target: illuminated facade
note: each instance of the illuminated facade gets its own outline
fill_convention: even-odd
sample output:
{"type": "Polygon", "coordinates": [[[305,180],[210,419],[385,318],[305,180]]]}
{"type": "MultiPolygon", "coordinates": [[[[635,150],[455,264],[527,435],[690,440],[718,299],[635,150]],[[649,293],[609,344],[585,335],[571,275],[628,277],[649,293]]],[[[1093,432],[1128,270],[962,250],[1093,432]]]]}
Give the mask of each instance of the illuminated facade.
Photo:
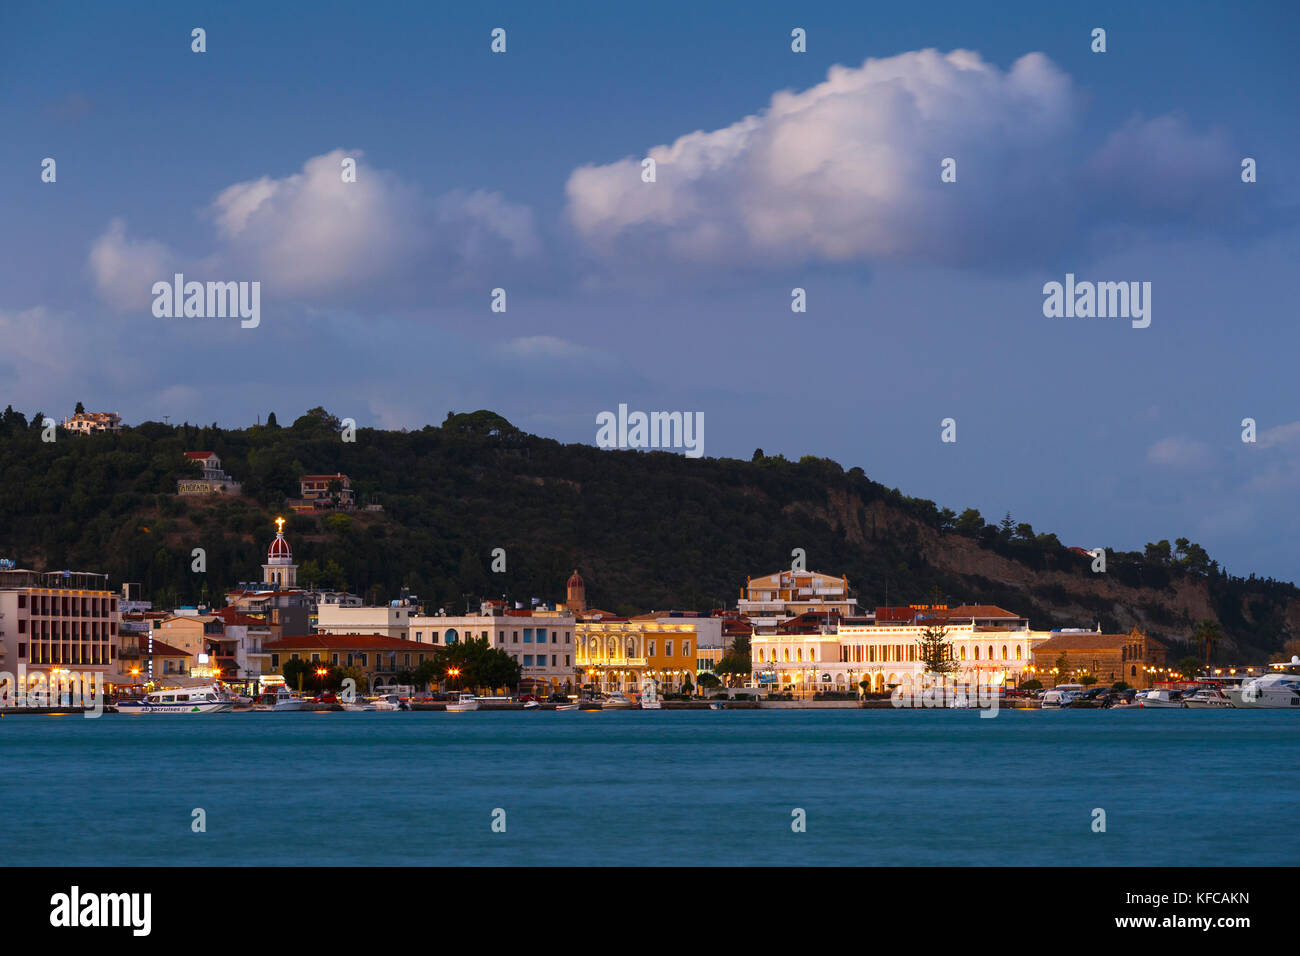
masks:
{"type": "Polygon", "coordinates": [[[91,672],[107,683],[119,683],[117,653],[120,616],[117,593],[108,590],[106,575],[66,571],[44,572],[15,569],[0,571],[0,640],[5,668],[10,671],[26,670],[29,681],[47,682],[51,674],[91,672]]]}
{"type": "MultiPolygon", "coordinates": [[[[756,680],[774,690],[807,693],[818,691],[861,692],[860,682],[867,681],[869,693],[885,693],[893,686],[915,682],[925,671],[920,645],[927,623],[915,622],[903,625],[881,624],[843,624],[826,627],[813,634],[755,634],[751,642],[752,659],[756,680]]],[[[1033,664],[1033,649],[1053,636],[1050,632],[983,624],[946,622],[944,640],[952,646],[952,654],[958,664],[957,679],[969,682],[976,680],[997,685],[1019,683],[1033,664]]]]}
{"type": "Polygon", "coordinates": [[[782,623],[794,617],[808,612],[849,617],[857,613],[857,600],[845,577],[800,570],[788,570],[749,579],[737,604],[738,611],[749,618],[756,632],[771,633],[782,623]]]}
{"type": "Polygon", "coordinates": [[[648,675],[658,680],[662,692],[678,692],[686,682],[695,685],[697,666],[697,635],[695,625],[682,618],[682,623],[651,621],[603,620],[576,624],[576,664],[583,671],[582,682],[602,691],[638,691],[643,676],[648,675]]]}

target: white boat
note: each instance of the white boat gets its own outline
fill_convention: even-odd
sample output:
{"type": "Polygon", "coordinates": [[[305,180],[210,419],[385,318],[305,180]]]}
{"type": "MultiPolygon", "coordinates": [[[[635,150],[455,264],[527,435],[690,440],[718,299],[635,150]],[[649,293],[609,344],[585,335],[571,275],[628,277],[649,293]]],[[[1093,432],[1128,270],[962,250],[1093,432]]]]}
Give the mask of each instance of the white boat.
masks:
{"type": "Polygon", "coordinates": [[[1086,688],[1081,684],[1059,684],[1043,693],[1041,705],[1042,709],[1059,709],[1069,707],[1071,703],[1085,692],[1086,688]]]}
{"type": "MultiPolygon", "coordinates": [[[[1226,694],[1234,707],[1250,709],[1264,708],[1269,709],[1292,709],[1300,711],[1300,673],[1275,672],[1245,681],[1235,688],[1226,689],[1226,694]]],[[[1300,668],[1300,658],[1293,657],[1288,667],[1300,668]]]]}
{"type": "Polygon", "coordinates": [[[449,702],[446,706],[446,712],[461,712],[474,711],[478,710],[480,704],[477,698],[471,693],[461,693],[454,702],[449,702]]]}
{"type": "Polygon", "coordinates": [[[725,709],[724,703],[716,702],[712,702],[708,705],[710,710],[721,710],[725,709]]]}
{"type": "Polygon", "coordinates": [[[1232,708],[1233,704],[1223,690],[1217,688],[1203,688],[1186,698],[1186,707],[1196,709],[1221,708],[1232,708]]]}
{"type": "Polygon", "coordinates": [[[117,704],[117,712],[124,714],[183,714],[228,712],[233,710],[234,704],[216,684],[205,687],[180,688],[150,692],[143,699],[134,701],[122,701],[117,704]]]}
{"type": "Polygon", "coordinates": [[[564,704],[557,704],[555,710],[560,711],[575,711],[579,709],[579,704],[575,703],[568,703],[564,704]]]}
{"type": "Polygon", "coordinates": [[[389,712],[409,709],[409,705],[404,702],[398,694],[394,693],[387,693],[371,698],[370,702],[375,710],[389,712]]]}
{"type": "Polygon", "coordinates": [[[540,702],[535,701],[526,701],[523,705],[523,710],[537,710],[541,708],[540,702]]]}
{"type": "Polygon", "coordinates": [[[633,703],[625,694],[616,691],[608,694],[601,702],[602,709],[629,709],[633,707],[633,703]]]}
{"type": "Polygon", "coordinates": [[[378,709],[375,704],[363,698],[357,698],[350,702],[343,701],[341,705],[346,712],[373,712],[378,709]]]}
{"type": "Polygon", "coordinates": [[[662,702],[659,697],[657,692],[658,682],[652,678],[646,677],[643,681],[640,703],[641,709],[652,710],[662,709],[662,702]]]}
{"type": "Polygon", "coordinates": [[[1139,708],[1174,708],[1183,709],[1188,707],[1186,696],[1183,691],[1171,689],[1157,689],[1149,691],[1139,702],[1139,708]]]}
{"type": "Polygon", "coordinates": [[[312,703],[294,695],[285,685],[280,685],[273,696],[269,691],[258,697],[254,705],[255,710],[263,711],[286,712],[300,711],[312,703]]]}

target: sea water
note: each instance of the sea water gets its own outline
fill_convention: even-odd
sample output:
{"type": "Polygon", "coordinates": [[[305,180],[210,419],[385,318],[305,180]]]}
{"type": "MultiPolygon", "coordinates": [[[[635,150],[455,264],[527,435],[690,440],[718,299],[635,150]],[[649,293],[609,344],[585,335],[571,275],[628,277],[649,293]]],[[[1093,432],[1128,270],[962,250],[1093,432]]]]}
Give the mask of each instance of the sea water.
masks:
{"type": "Polygon", "coordinates": [[[857,710],[394,713],[238,713],[198,716],[8,716],[0,721],[0,863],[11,865],[539,865],[1291,865],[1300,851],[1296,812],[1300,785],[1300,714],[1278,710],[1004,711],[984,720],[974,711],[857,710]]]}

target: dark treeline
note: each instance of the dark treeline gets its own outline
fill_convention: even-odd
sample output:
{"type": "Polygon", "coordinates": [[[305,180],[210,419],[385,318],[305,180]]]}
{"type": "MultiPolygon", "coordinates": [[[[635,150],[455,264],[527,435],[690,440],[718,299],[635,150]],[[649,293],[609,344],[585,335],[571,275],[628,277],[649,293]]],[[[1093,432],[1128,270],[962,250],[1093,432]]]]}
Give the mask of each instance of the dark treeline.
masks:
{"type": "MultiPolygon", "coordinates": [[[[790,567],[792,548],[804,548],[808,568],[847,576],[865,605],[929,602],[937,592],[950,602],[997,603],[1031,617],[1036,626],[1090,626],[1058,610],[1083,603],[1105,629],[1119,627],[1116,607],[1088,596],[1091,559],[1008,515],[992,524],[971,508],[960,514],[871,481],[859,467],[846,471],[829,459],[808,457],[796,462],[755,452],[752,460],[687,458],[671,453],[611,452],[527,435],[493,412],[451,415],[440,425],[413,431],[355,430],[355,442],[342,441],[338,419],[318,407],[283,428],[275,420],[242,429],[146,422],[118,433],[77,436],[58,429],[55,442],[42,441],[41,414],[29,418],[9,408],[0,419],[0,554],[28,567],[108,572],[113,582],[140,581],[149,598],[162,605],[214,600],[240,581],[257,580],[276,516],[304,473],[346,473],[361,502],[382,505],[382,511],[292,517],[286,529],[304,584],[348,588],[373,601],[394,599],[405,586],[429,607],[459,611],[483,598],[562,600],[565,578],[577,566],[587,581],[589,604],[616,612],[733,606],[746,576],[790,567]],[[1033,571],[1061,571],[1080,579],[1068,592],[1057,584],[1020,588],[948,572],[925,559],[921,536],[930,532],[965,537],[1033,571]],[[186,450],[213,450],[242,488],[242,496],[176,497],[176,480],[198,473],[186,450]],[[206,551],[206,574],[190,570],[195,546],[206,551]],[[505,549],[506,571],[492,571],[495,548],[505,549]],[[893,519],[878,526],[870,513],[883,504],[893,519]]],[[[1183,641],[1194,623],[1167,606],[1171,585],[1190,579],[1205,589],[1230,642],[1243,650],[1274,651],[1287,639],[1284,612],[1300,594],[1292,583],[1229,576],[1196,544],[1180,539],[1107,555],[1107,575],[1150,596],[1138,610],[1159,637],[1183,641]]]]}

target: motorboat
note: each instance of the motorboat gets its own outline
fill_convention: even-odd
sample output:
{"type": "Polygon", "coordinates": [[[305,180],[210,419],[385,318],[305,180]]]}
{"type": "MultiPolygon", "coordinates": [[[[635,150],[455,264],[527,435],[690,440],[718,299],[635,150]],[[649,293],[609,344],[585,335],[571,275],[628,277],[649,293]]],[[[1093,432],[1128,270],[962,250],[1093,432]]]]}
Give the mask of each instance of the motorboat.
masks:
{"type": "Polygon", "coordinates": [[[531,700],[523,703],[523,710],[538,710],[542,708],[539,702],[535,700],[531,700]]]}
{"type": "Polygon", "coordinates": [[[575,702],[573,703],[558,704],[555,708],[556,711],[574,711],[578,710],[580,705],[575,702]]]}
{"type": "Polygon", "coordinates": [[[410,710],[409,704],[401,699],[399,695],[395,693],[388,693],[379,695],[370,699],[370,702],[375,710],[389,712],[405,710],[410,710]]]}
{"type": "Polygon", "coordinates": [[[375,712],[378,708],[374,703],[363,698],[357,698],[351,701],[344,701],[341,706],[345,712],[375,712]]]}
{"type": "Polygon", "coordinates": [[[1042,709],[1060,709],[1068,707],[1087,690],[1083,684],[1071,683],[1057,685],[1043,693],[1041,705],[1042,709]]]}
{"type": "Polygon", "coordinates": [[[720,702],[712,702],[708,705],[710,710],[721,710],[725,709],[725,705],[720,702]]]}
{"type": "Polygon", "coordinates": [[[640,703],[641,709],[650,710],[657,710],[662,709],[662,702],[658,695],[658,682],[652,678],[647,677],[643,682],[640,703]]]}
{"type": "Polygon", "coordinates": [[[633,702],[622,692],[615,691],[609,693],[601,702],[601,709],[629,709],[633,707],[633,702]]]}
{"type": "Polygon", "coordinates": [[[459,693],[455,701],[447,703],[446,708],[446,712],[462,712],[475,711],[479,709],[480,703],[475,695],[468,693],[459,693]]]}
{"type": "Polygon", "coordinates": [[[1218,708],[1231,708],[1235,706],[1221,688],[1214,687],[1212,688],[1201,688],[1189,697],[1186,698],[1186,707],[1199,709],[1218,708]]]}
{"type": "Polygon", "coordinates": [[[1174,689],[1155,689],[1149,691],[1139,702],[1139,708],[1188,708],[1187,697],[1183,691],[1174,689]]]}
{"type": "Polygon", "coordinates": [[[231,712],[234,708],[234,704],[217,684],[204,687],[192,687],[153,691],[140,700],[120,701],[116,706],[117,712],[123,714],[195,714],[231,712]]]}
{"type": "MultiPolygon", "coordinates": [[[[1273,672],[1245,681],[1235,688],[1226,688],[1226,695],[1234,707],[1250,709],[1292,709],[1300,711],[1300,673],[1273,672]]],[[[1293,657],[1289,667],[1300,667],[1300,658],[1293,657]]]]}
{"type": "Polygon", "coordinates": [[[306,701],[295,695],[284,685],[280,685],[273,694],[269,691],[259,696],[254,705],[254,709],[259,711],[288,712],[300,711],[313,705],[311,701],[306,701]]]}

